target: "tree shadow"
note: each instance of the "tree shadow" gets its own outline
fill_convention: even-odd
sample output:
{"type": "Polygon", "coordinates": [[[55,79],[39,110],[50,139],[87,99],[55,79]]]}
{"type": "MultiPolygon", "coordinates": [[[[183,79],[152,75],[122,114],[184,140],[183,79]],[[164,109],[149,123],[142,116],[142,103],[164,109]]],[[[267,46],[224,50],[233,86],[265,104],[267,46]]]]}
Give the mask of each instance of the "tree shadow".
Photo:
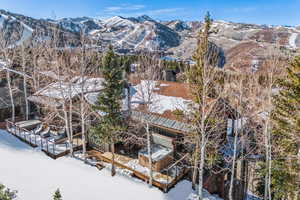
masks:
{"type": "Polygon", "coordinates": [[[190,194],[193,193],[191,182],[186,180],[183,180],[176,184],[174,188],[173,188],[167,193],[163,195],[165,196],[164,199],[167,200],[187,200],[190,194]]]}

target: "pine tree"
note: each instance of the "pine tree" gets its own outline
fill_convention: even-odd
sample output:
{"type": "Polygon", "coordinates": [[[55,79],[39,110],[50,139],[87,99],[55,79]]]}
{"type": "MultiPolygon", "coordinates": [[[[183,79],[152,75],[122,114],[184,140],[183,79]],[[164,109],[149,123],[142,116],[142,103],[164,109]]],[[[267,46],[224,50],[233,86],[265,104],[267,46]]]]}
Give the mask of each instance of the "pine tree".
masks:
{"type": "Polygon", "coordinates": [[[62,196],[59,189],[57,189],[54,194],[53,196],[53,200],[62,200],[62,196]]]}
{"type": "Polygon", "coordinates": [[[0,184],[0,200],[12,200],[16,198],[16,193],[17,193],[16,191],[12,191],[4,186],[5,185],[0,184]]]}
{"type": "Polygon", "coordinates": [[[300,190],[300,161],[298,153],[299,153],[300,129],[300,56],[297,56],[290,64],[290,65],[287,69],[287,77],[279,82],[280,90],[279,94],[275,96],[274,100],[275,108],[275,112],[271,115],[274,123],[272,141],[274,146],[273,149],[274,153],[273,158],[271,183],[273,199],[295,199],[300,190]]]}
{"type": "Polygon", "coordinates": [[[121,105],[122,101],[124,84],[123,80],[123,76],[124,68],[119,58],[114,53],[111,45],[103,59],[102,70],[102,75],[105,80],[103,84],[103,89],[99,95],[94,109],[98,112],[100,111],[103,115],[100,121],[97,126],[93,130],[93,136],[102,144],[109,144],[111,149],[112,157],[112,176],[116,175],[115,174],[114,157],[114,144],[118,141],[119,137],[119,133],[123,130],[123,120],[121,110],[122,106],[121,105]]]}

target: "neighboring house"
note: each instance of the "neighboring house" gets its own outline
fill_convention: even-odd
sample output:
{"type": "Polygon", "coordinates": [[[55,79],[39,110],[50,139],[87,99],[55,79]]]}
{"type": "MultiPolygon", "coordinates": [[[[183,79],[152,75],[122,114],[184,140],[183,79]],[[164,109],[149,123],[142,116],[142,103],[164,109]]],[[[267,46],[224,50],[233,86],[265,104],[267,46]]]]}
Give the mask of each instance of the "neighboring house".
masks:
{"type": "Polygon", "coordinates": [[[43,88],[36,92],[32,95],[28,97],[28,100],[37,104],[54,108],[59,108],[65,103],[63,102],[68,102],[71,97],[73,103],[79,98],[82,93],[85,95],[91,93],[98,92],[102,90],[102,84],[103,78],[92,78],[84,77],[84,81],[79,77],[75,77],[69,81],[60,81],[52,83],[43,88]]]}
{"type": "MultiPolygon", "coordinates": [[[[188,84],[184,83],[163,81],[150,81],[144,80],[138,81],[132,81],[131,94],[131,116],[133,120],[144,123],[149,123],[152,131],[154,132],[153,137],[153,141],[154,145],[158,144],[172,150],[174,160],[179,159],[186,150],[183,143],[185,136],[191,131],[192,126],[187,117],[190,110],[193,103],[193,98],[188,84]]],[[[224,117],[224,126],[219,130],[220,140],[224,145],[234,136],[234,130],[239,128],[241,120],[235,119],[235,111],[225,100],[219,99],[215,104],[215,106],[219,106],[221,111],[220,115],[224,117]]],[[[204,185],[210,193],[216,193],[223,197],[225,193],[225,173],[221,173],[216,175],[211,174],[205,177],[204,185]]],[[[215,101],[217,100],[211,99],[209,101],[215,101]]]]}
{"type": "MultiPolygon", "coordinates": [[[[151,124],[153,130],[164,136],[179,139],[189,132],[191,128],[191,124],[187,118],[188,112],[190,111],[193,100],[188,84],[184,83],[163,81],[149,81],[143,80],[141,81],[136,81],[132,82],[131,93],[131,106],[132,118],[140,121],[144,120],[151,124]]],[[[220,99],[216,104],[216,106],[221,106],[225,109],[222,109],[224,117],[224,130],[219,132],[224,140],[226,139],[226,135],[233,135],[233,129],[239,121],[234,119],[234,111],[225,101],[220,99]]]]}
{"type": "MultiPolygon", "coordinates": [[[[60,76],[60,79],[55,73],[49,72],[40,73],[48,77],[50,76],[56,81],[50,84],[36,92],[32,95],[28,97],[28,100],[33,103],[39,108],[36,114],[44,117],[47,119],[47,123],[52,123],[53,117],[55,117],[55,113],[61,113],[64,105],[67,109],[72,101],[73,112],[72,114],[74,123],[72,125],[78,124],[79,127],[81,125],[80,106],[80,101],[81,95],[84,95],[85,102],[87,106],[85,106],[86,123],[90,124],[94,122],[105,113],[97,112],[93,109],[93,105],[95,105],[98,96],[103,88],[102,83],[105,79],[98,77],[97,78],[91,77],[75,77],[67,81],[65,77],[60,76]],[[54,115],[48,115],[52,112],[54,115]]],[[[128,100],[125,89],[124,96],[123,110],[125,113],[128,109],[128,100]]],[[[93,145],[93,141],[90,140],[89,143],[93,145]]],[[[68,108],[66,112],[69,112],[68,108]]],[[[61,118],[60,121],[64,121],[61,118]]]]}

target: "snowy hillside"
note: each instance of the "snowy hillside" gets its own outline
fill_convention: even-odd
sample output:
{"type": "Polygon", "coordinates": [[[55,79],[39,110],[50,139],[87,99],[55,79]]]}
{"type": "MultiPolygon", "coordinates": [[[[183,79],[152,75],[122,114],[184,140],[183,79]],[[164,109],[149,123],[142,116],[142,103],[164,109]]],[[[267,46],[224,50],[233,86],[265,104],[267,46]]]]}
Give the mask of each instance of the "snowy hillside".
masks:
{"type": "Polygon", "coordinates": [[[50,22],[58,24],[61,27],[72,32],[78,33],[82,31],[84,31],[84,33],[88,33],[92,31],[97,30],[102,28],[98,20],[86,17],[81,17],[79,18],[64,18],[56,21],[50,20],[49,20],[50,22]]]}
{"type": "MultiPolygon", "coordinates": [[[[110,171],[106,169],[100,171],[95,168],[83,163],[82,161],[66,157],[55,160],[48,157],[43,153],[38,150],[33,149],[18,140],[13,136],[0,129],[0,155],[1,159],[0,172],[0,178],[1,182],[10,188],[18,191],[18,200],[43,200],[50,199],[57,188],[60,188],[63,198],[67,200],[79,200],[88,199],[92,200],[96,199],[113,200],[127,199],[134,200],[187,200],[192,192],[191,183],[187,181],[182,181],[175,186],[169,193],[164,193],[156,188],[150,188],[143,182],[139,180],[130,178],[120,174],[114,177],[110,177],[110,171]]],[[[206,192],[206,200],[221,200],[214,196],[210,195],[206,192]]]]}
{"type": "Polygon", "coordinates": [[[114,45],[120,48],[124,48],[136,50],[146,49],[151,51],[156,50],[166,49],[171,47],[178,46],[180,41],[180,36],[175,32],[168,27],[155,21],[147,16],[143,16],[136,18],[125,18],[118,16],[116,16],[100,22],[104,28],[96,31],[91,32],[92,37],[97,37],[107,41],[111,41],[114,45]]]}
{"type": "Polygon", "coordinates": [[[4,14],[0,14],[0,29],[3,33],[5,38],[9,41],[10,45],[20,45],[27,41],[29,41],[32,37],[33,31],[34,31],[31,27],[27,25],[23,22],[17,19],[13,16],[8,16],[4,14]],[[16,37],[13,36],[15,33],[16,37]]]}

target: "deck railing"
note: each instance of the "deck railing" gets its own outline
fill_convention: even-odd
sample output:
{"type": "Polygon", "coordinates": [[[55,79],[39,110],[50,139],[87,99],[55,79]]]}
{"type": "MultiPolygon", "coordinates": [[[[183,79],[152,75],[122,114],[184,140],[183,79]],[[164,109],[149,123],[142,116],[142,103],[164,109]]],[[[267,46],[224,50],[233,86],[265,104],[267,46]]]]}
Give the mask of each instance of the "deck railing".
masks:
{"type": "MultiPolygon", "coordinates": [[[[6,122],[6,127],[7,131],[22,141],[26,143],[35,148],[39,146],[41,149],[43,151],[48,155],[53,158],[56,158],[67,154],[70,150],[70,145],[67,138],[57,141],[56,141],[52,138],[44,138],[38,134],[36,134],[34,130],[29,130],[25,128],[20,127],[15,123],[17,122],[13,122],[9,119],[7,119],[6,122]]],[[[82,145],[80,141],[81,139],[78,137],[82,134],[75,134],[73,137],[72,146],[73,144],[73,149],[79,149],[82,145]]]]}
{"type": "Polygon", "coordinates": [[[188,154],[185,154],[183,157],[176,161],[172,164],[166,168],[161,171],[163,174],[167,175],[167,181],[165,191],[169,190],[172,187],[188,172],[188,169],[184,163],[186,158],[188,157],[188,154]],[[169,180],[169,178],[170,177],[173,179],[169,180]]]}

